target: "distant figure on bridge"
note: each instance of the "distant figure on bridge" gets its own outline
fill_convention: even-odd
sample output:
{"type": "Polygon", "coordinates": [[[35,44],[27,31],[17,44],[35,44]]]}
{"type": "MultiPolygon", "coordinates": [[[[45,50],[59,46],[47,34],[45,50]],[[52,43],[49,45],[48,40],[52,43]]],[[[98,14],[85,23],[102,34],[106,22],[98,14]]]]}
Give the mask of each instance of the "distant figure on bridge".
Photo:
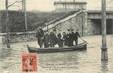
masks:
{"type": "Polygon", "coordinates": [[[40,49],[43,45],[44,32],[41,27],[39,27],[36,33],[37,40],[40,47],[40,49]]]}

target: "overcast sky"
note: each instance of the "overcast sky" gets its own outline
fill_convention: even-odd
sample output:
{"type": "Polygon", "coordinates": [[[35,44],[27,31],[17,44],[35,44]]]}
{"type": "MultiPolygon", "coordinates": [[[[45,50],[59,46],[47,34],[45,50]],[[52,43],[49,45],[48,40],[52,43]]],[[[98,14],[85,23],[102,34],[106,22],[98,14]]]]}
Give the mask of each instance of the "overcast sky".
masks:
{"type": "MultiPolygon", "coordinates": [[[[35,10],[44,11],[51,11],[55,9],[53,4],[55,0],[26,0],[26,2],[27,10],[30,11],[34,10],[37,11],[35,10]]],[[[91,10],[92,9],[100,9],[101,7],[101,0],[81,0],[83,1],[87,1],[88,2],[87,7],[87,9],[91,10]]],[[[5,0],[0,0],[0,9],[5,9],[5,0]]],[[[107,0],[107,5],[108,7],[113,7],[113,0],[107,0]]],[[[9,8],[11,9],[21,9],[21,7],[14,6],[14,7],[9,8]]],[[[17,0],[9,0],[9,4],[14,2],[17,0]]],[[[19,4],[15,4],[18,5],[19,6],[19,4]]],[[[66,0],[68,1],[70,0],[66,0]]],[[[75,0],[75,1],[76,1],[77,0],[75,0]]],[[[20,6],[21,6],[21,5],[20,4],[20,6]]],[[[113,9],[113,8],[112,8],[112,9],[113,9]]]]}
{"type": "MultiPolygon", "coordinates": [[[[49,11],[54,10],[53,1],[54,0],[26,0],[26,6],[28,11],[35,10],[45,11],[49,11]]],[[[5,9],[5,0],[0,0],[0,9],[5,9]]],[[[21,7],[17,7],[22,5],[18,3],[19,4],[14,4],[17,5],[17,6],[13,6],[9,8],[11,9],[21,9],[21,7]]],[[[9,0],[9,4],[15,2],[17,0],[9,0]]]]}

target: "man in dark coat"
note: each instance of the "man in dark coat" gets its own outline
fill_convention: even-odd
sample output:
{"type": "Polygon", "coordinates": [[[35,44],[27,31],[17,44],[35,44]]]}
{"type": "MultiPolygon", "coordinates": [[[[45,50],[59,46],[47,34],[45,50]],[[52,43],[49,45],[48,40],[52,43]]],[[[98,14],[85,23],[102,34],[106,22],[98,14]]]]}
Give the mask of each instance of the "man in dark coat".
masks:
{"type": "Polygon", "coordinates": [[[75,36],[74,40],[76,45],[78,45],[78,37],[80,37],[80,35],[78,31],[75,32],[75,36]]]}
{"type": "Polygon", "coordinates": [[[74,36],[73,29],[70,29],[69,38],[69,46],[73,46],[74,36]]]}
{"type": "Polygon", "coordinates": [[[72,45],[70,44],[71,40],[69,39],[71,39],[70,35],[71,37],[70,33],[70,29],[68,29],[68,32],[66,36],[67,37],[66,41],[67,39],[67,44],[66,42],[67,46],[68,46],[72,45]]]}
{"type": "Polygon", "coordinates": [[[40,47],[40,49],[43,45],[44,32],[40,26],[36,33],[37,40],[40,47]]]}
{"type": "Polygon", "coordinates": [[[49,34],[46,32],[44,35],[44,47],[47,48],[49,47],[49,34]]]}
{"type": "Polygon", "coordinates": [[[63,41],[61,33],[60,32],[57,36],[57,42],[59,47],[63,47],[63,41]]]}
{"type": "Polygon", "coordinates": [[[55,33],[54,32],[50,32],[49,39],[50,37],[50,47],[54,47],[57,42],[57,38],[55,33]]]}
{"type": "Polygon", "coordinates": [[[63,45],[65,46],[68,46],[68,38],[66,33],[64,31],[63,33],[63,39],[62,37],[63,41],[63,45]]]}

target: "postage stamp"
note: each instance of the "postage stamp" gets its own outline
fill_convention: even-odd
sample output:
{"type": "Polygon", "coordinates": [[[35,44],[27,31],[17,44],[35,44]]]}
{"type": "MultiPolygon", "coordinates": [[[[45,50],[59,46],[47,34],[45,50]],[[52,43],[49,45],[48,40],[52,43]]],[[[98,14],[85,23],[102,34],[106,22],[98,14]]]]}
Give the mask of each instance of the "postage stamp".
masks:
{"type": "Polygon", "coordinates": [[[37,54],[33,53],[22,53],[22,64],[21,62],[22,66],[22,72],[37,72],[37,54]]]}

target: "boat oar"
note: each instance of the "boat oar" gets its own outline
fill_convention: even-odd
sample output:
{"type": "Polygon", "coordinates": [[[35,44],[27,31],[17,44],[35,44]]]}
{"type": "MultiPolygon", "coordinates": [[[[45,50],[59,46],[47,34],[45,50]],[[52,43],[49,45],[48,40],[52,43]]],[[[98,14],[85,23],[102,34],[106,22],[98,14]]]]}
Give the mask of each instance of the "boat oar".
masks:
{"type": "Polygon", "coordinates": [[[88,42],[83,39],[80,37],[79,37],[81,40],[88,44],[88,42]]]}

